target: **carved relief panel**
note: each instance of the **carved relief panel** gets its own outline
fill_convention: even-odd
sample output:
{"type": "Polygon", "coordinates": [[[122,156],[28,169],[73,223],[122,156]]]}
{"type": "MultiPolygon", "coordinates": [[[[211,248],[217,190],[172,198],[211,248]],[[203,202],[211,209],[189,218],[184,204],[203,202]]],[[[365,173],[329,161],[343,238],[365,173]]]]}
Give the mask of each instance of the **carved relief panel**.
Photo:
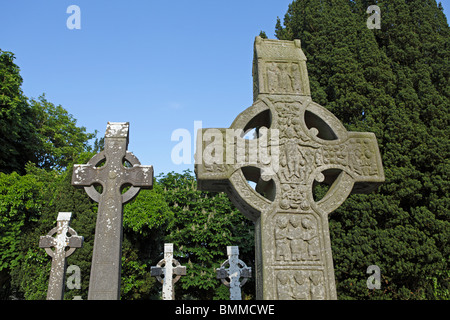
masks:
{"type": "Polygon", "coordinates": [[[280,300],[326,300],[326,293],[324,279],[324,275],[322,270],[299,269],[297,270],[278,270],[275,277],[277,294],[277,298],[280,300]]]}
{"type": "Polygon", "coordinates": [[[301,94],[303,93],[300,68],[300,64],[296,62],[277,62],[274,61],[270,62],[265,62],[266,69],[265,76],[265,84],[266,92],[279,94],[280,93],[287,94],[291,93],[296,94],[301,94]]]}
{"type": "Polygon", "coordinates": [[[309,265],[321,265],[321,252],[323,244],[321,238],[319,218],[312,214],[301,214],[279,213],[272,218],[273,238],[274,242],[273,259],[274,265],[287,265],[291,263],[304,262],[309,265]]]}

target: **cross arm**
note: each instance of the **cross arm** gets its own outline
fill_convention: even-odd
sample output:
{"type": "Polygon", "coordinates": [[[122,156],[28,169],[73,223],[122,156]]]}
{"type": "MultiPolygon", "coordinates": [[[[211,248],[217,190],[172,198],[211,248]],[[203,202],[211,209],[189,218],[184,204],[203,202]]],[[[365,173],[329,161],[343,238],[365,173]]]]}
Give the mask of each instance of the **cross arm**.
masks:
{"type": "Polygon", "coordinates": [[[84,240],[84,237],[82,236],[72,235],[74,236],[69,237],[68,246],[71,248],[81,248],[83,244],[84,240]]]}
{"type": "Polygon", "coordinates": [[[228,271],[226,269],[222,268],[217,268],[216,271],[216,278],[219,279],[226,279],[224,278],[228,277],[228,271]]]}
{"type": "Polygon", "coordinates": [[[163,275],[163,269],[162,267],[158,267],[152,266],[151,269],[151,276],[153,276],[157,277],[163,275]]]}
{"type": "MultiPolygon", "coordinates": [[[[130,184],[135,187],[149,188],[153,186],[153,166],[149,165],[141,165],[135,156],[130,152],[126,152],[125,159],[134,165],[130,168],[123,167],[123,172],[118,171],[122,178],[122,183],[130,184]]],[[[104,153],[102,152],[93,157],[87,164],[78,164],[74,165],[72,177],[72,185],[79,187],[91,186],[93,184],[98,183],[102,183],[106,177],[103,177],[105,170],[101,167],[97,168],[93,163],[99,161],[104,157],[104,153]]]]}
{"type": "Polygon", "coordinates": [[[74,165],[73,169],[72,180],[72,185],[76,187],[81,187],[90,186],[94,184],[94,183],[98,183],[102,184],[102,180],[99,176],[99,172],[93,165],[88,163],[89,164],[78,164],[74,165]]]}
{"type": "MultiPolygon", "coordinates": [[[[312,205],[320,212],[327,214],[336,210],[351,193],[368,193],[376,189],[385,179],[381,158],[376,137],[373,133],[365,132],[361,133],[357,132],[348,132],[348,137],[345,141],[341,141],[339,145],[345,147],[346,152],[332,152],[333,148],[324,149],[328,164],[321,166],[316,169],[318,173],[329,168],[338,168],[342,170],[333,183],[327,193],[321,200],[316,203],[311,200],[312,205]],[[339,156],[343,156],[344,161],[339,160],[339,156]]],[[[327,174],[325,172],[325,182],[327,178],[327,174]]]]}
{"type": "Polygon", "coordinates": [[[251,278],[251,268],[249,267],[245,267],[241,269],[240,273],[241,277],[247,278],[251,278]]]}
{"type": "Polygon", "coordinates": [[[272,130],[269,106],[265,101],[257,100],[252,106],[241,112],[229,128],[211,129],[200,129],[197,133],[197,143],[195,159],[195,172],[197,177],[198,189],[218,192],[223,191],[227,193],[234,205],[252,221],[257,221],[262,210],[273,204],[274,197],[270,182],[277,170],[279,154],[279,143],[278,130],[272,130]],[[244,135],[251,129],[255,129],[256,136],[252,139],[246,139],[244,135]],[[256,182],[256,191],[246,181],[256,182]]]}
{"type": "Polygon", "coordinates": [[[366,132],[362,133],[354,132],[349,132],[350,157],[348,166],[354,174],[355,182],[352,193],[369,193],[373,191],[386,180],[382,163],[381,155],[376,137],[374,133],[366,132]]]}
{"type": "Polygon", "coordinates": [[[144,166],[142,165],[135,165],[131,168],[125,168],[126,177],[124,179],[126,183],[130,184],[135,187],[147,188],[151,188],[153,185],[153,166],[149,165],[144,166]]]}
{"type": "Polygon", "coordinates": [[[54,237],[49,235],[45,235],[47,236],[40,236],[39,245],[40,248],[50,248],[56,245],[56,241],[54,237]]]}
{"type": "Polygon", "coordinates": [[[173,269],[173,273],[176,275],[185,276],[186,274],[186,267],[184,266],[178,266],[174,268],[173,269]]]}

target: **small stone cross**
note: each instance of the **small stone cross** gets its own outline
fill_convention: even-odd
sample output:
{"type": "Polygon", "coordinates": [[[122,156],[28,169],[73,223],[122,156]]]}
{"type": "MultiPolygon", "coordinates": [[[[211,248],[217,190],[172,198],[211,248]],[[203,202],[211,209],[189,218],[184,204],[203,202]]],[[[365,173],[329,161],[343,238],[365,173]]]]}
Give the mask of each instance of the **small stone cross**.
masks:
{"type": "Polygon", "coordinates": [[[328,110],[312,101],[306,65],[306,58],[300,46],[300,40],[288,41],[270,40],[257,37],[255,41],[253,65],[254,93],[254,104],[239,114],[228,129],[202,129],[198,131],[195,170],[199,189],[217,192],[225,191],[238,209],[247,217],[255,222],[255,239],[256,293],[257,299],[336,299],[336,294],[333,263],[327,215],[338,208],[351,193],[369,193],[384,181],[384,173],[376,137],[373,133],[348,132],[339,120],[328,110]],[[331,186],[323,199],[315,199],[313,192],[315,186],[322,182],[331,186]],[[244,134],[254,129],[255,135],[253,139],[246,139],[244,134]],[[256,188],[252,188],[248,181],[255,182],[256,188]]]}
{"type": "Polygon", "coordinates": [[[251,268],[246,266],[246,265],[243,261],[239,259],[239,250],[238,246],[227,246],[228,259],[222,264],[220,268],[216,269],[216,277],[221,280],[224,285],[230,288],[230,300],[241,300],[241,288],[247,281],[247,279],[251,277],[251,268]],[[241,277],[244,278],[241,283],[239,280],[241,277]],[[228,269],[225,268],[226,265],[230,265],[228,269]],[[227,282],[226,278],[231,279],[227,282]]]}
{"type": "Polygon", "coordinates": [[[164,259],[159,261],[156,267],[151,267],[151,276],[155,276],[159,282],[163,284],[162,295],[163,300],[174,300],[175,298],[174,290],[173,286],[180,278],[182,276],[186,275],[186,267],[181,265],[176,259],[173,259],[173,243],[169,243],[164,245],[164,259]]]}
{"type": "Polygon", "coordinates": [[[141,166],[139,161],[132,153],[127,151],[129,128],[129,123],[108,122],[105,137],[104,150],[90,159],[88,163],[75,165],[73,170],[72,183],[75,187],[83,187],[90,198],[99,203],[96,227],[88,297],[89,300],[118,300],[120,296],[120,280],[121,268],[123,205],[131,200],[137,195],[141,188],[151,189],[153,185],[153,166],[141,166]],[[99,193],[94,188],[98,185],[102,186],[103,192],[99,193]],[[130,187],[126,192],[122,194],[123,187],[130,187]],[[126,160],[133,167],[126,167],[126,160]]]}
{"type": "Polygon", "coordinates": [[[83,241],[83,237],[78,235],[69,225],[71,217],[71,212],[59,212],[57,219],[57,226],[51,230],[46,236],[40,236],[39,248],[45,248],[48,255],[52,257],[52,262],[47,295],[47,300],[63,300],[64,294],[64,282],[66,266],[66,258],[70,256],[76,249],[82,247],[83,241]],[[72,235],[69,237],[67,236],[67,232],[72,235]],[[56,237],[52,236],[56,233],[56,237]],[[69,250],[65,251],[67,247],[69,250]],[[53,246],[54,250],[51,249],[53,246]]]}

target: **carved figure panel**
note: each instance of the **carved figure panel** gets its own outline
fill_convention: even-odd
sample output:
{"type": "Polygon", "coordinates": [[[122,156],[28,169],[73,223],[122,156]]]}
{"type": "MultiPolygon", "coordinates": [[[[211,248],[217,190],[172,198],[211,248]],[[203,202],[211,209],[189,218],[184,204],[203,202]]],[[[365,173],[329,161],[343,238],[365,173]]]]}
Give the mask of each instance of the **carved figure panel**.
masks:
{"type": "Polygon", "coordinates": [[[266,62],[266,88],[269,93],[289,93],[302,94],[302,85],[300,67],[298,63],[292,62],[266,62]]]}
{"type": "Polygon", "coordinates": [[[277,263],[301,261],[316,262],[320,264],[320,245],[318,225],[315,217],[311,214],[279,214],[275,217],[274,230],[275,251],[274,249],[275,259],[273,260],[277,263]]]}
{"type": "Polygon", "coordinates": [[[324,279],[324,275],[322,270],[300,270],[282,270],[276,271],[276,275],[275,279],[278,298],[280,300],[326,300],[326,295],[324,279]]]}

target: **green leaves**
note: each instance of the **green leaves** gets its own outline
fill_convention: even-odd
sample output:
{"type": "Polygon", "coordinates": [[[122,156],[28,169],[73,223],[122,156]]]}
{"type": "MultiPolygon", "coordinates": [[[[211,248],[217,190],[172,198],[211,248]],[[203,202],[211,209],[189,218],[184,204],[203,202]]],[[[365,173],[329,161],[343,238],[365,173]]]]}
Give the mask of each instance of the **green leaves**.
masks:
{"type": "Polygon", "coordinates": [[[90,147],[87,143],[90,139],[94,138],[96,134],[86,133],[85,127],[76,127],[76,121],[61,105],[57,106],[46,100],[45,95],[40,96],[37,100],[33,99],[29,100],[23,93],[21,88],[22,79],[19,73],[20,69],[14,62],[14,55],[9,52],[5,52],[0,49],[0,172],[9,173],[15,171],[24,175],[27,162],[35,163],[39,168],[64,170],[80,152],[87,151],[90,147]]]}
{"type": "MultiPolygon", "coordinates": [[[[165,238],[165,242],[172,242],[180,263],[187,266],[187,275],[181,278],[179,282],[183,290],[177,290],[177,296],[184,296],[201,299],[210,299],[218,295],[221,284],[215,277],[215,271],[226,258],[226,247],[230,245],[240,245],[241,260],[251,263],[254,259],[254,225],[243,217],[241,213],[233,207],[227,196],[223,193],[214,194],[197,190],[195,178],[190,171],[184,171],[183,174],[171,173],[158,179],[165,192],[165,197],[174,214],[172,222],[165,238]]],[[[253,294],[254,288],[250,285],[246,289],[249,294],[253,294]]]]}
{"type": "Polygon", "coordinates": [[[31,159],[30,157],[33,153],[33,145],[36,142],[32,133],[32,114],[26,98],[21,89],[22,79],[19,73],[20,69],[14,62],[14,55],[10,52],[5,52],[0,49],[0,172],[4,172],[8,173],[13,171],[24,172],[26,162],[31,159]]]}
{"type": "Polygon", "coordinates": [[[154,184],[153,190],[141,190],[135,201],[132,202],[124,206],[124,227],[132,230],[144,236],[148,236],[148,233],[153,229],[167,227],[167,223],[173,219],[173,214],[164,197],[163,189],[156,181],[154,184]]]}
{"type": "Polygon", "coordinates": [[[40,210],[44,204],[43,201],[42,189],[44,189],[44,183],[38,177],[31,175],[19,176],[16,172],[10,175],[0,174],[0,233],[2,236],[0,238],[0,271],[9,268],[19,256],[19,243],[21,233],[30,228],[32,223],[37,221],[40,210]]]}
{"type": "Polygon", "coordinates": [[[60,105],[56,106],[46,100],[45,95],[41,95],[38,100],[31,99],[31,107],[33,114],[35,129],[38,141],[38,145],[35,151],[36,163],[39,167],[47,169],[63,169],[75,159],[80,153],[89,149],[87,141],[94,138],[95,134],[87,134],[85,127],[76,127],[76,120],[60,105]]]}

